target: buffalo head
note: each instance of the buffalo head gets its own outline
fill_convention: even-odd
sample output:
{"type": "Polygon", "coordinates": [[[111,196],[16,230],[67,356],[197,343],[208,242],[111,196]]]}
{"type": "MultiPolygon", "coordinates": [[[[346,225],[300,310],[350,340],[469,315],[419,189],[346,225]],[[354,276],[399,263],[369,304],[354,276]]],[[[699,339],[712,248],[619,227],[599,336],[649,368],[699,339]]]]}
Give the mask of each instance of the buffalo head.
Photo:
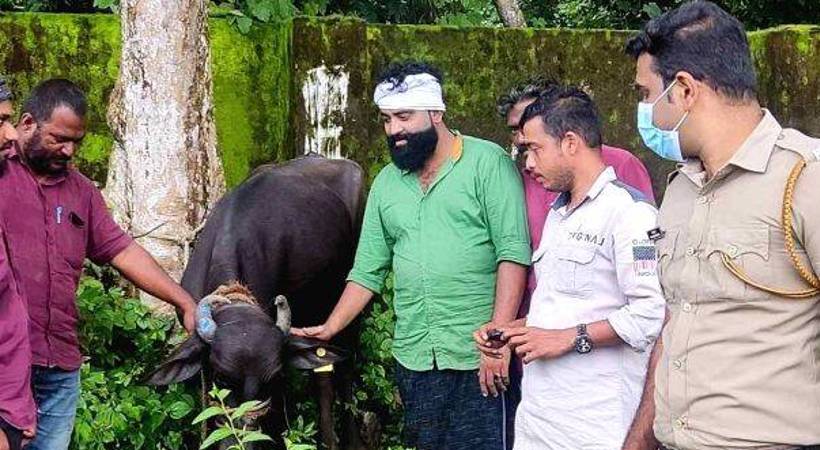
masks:
{"type": "MultiPolygon", "coordinates": [[[[189,337],[173,351],[169,357],[146,379],[148,383],[154,385],[166,385],[186,380],[197,374],[206,363],[215,384],[232,392],[228,399],[229,406],[235,407],[245,401],[256,400],[267,402],[275,395],[280,395],[284,384],[277,375],[281,373],[284,361],[299,369],[315,369],[344,359],[341,350],[319,341],[289,336],[290,322],[290,309],[284,296],[278,296],[273,303],[275,311],[266,311],[256,300],[247,288],[237,283],[232,283],[222,286],[201,300],[198,307],[197,333],[189,337]]],[[[241,419],[239,425],[251,428],[257,427],[256,422],[266,411],[255,411],[241,419]]]]}

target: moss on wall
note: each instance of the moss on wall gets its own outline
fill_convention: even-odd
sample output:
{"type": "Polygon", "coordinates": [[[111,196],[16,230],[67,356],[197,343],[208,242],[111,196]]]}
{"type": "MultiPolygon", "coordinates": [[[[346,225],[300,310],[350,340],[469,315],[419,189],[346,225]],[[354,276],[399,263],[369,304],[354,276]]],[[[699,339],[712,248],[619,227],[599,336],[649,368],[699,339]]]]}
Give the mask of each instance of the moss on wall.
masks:
{"type": "Polygon", "coordinates": [[[98,181],[104,181],[107,168],[107,157],[113,142],[105,117],[109,96],[117,76],[120,50],[120,36],[118,20],[113,16],[96,16],[61,14],[15,14],[0,16],[0,71],[8,80],[18,98],[24,97],[37,83],[45,79],[55,77],[67,78],[76,82],[86,91],[89,103],[87,137],[77,156],[77,162],[84,172],[98,181]]]}
{"type": "MultiPolygon", "coordinates": [[[[314,19],[297,19],[295,27],[307,37],[301,41],[294,38],[294,53],[299,63],[293,70],[297,87],[305,72],[325,61],[348,61],[348,70],[361,72],[358,84],[351,83],[349,110],[342,139],[343,153],[363,164],[373,177],[388,159],[377,110],[372,104],[371,97],[377,73],[391,61],[409,59],[425,59],[439,66],[445,73],[444,91],[448,106],[447,121],[452,128],[506,145],[509,139],[504,123],[495,113],[496,98],[518,80],[536,73],[585,87],[598,104],[604,123],[604,139],[606,143],[628,149],[641,158],[649,169],[658,197],[662,197],[667,174],[675,165],[660,160],[643,146],[635,128],[637,98],[633,91],[634,61],[623,53],[624,44],[632,33],[628,31],[478,28],[438,26],[366,25],[361,22],[318,21],[314,19]],[[364,50],[358,40],[363,28],[367,42],[364,50]]],[[[810,134],[820,135],[820,26],[789,26],[750,33],[753,54],[759,73],[761,103],[772,110],[784,125],[796,127],[810,134]]],[[[305,115],[296,113],[293,119],[298,130],[305,115]]],[[[298,112],[301,100],[297,98],[295,105],[298,112]]]]}
{"type": "MultiPolygon", "coordinates": [[[[378,115],[370,99],[377,74],[391,61],[412,58],[427,59],[444,69],[448,124],[465,133],[487,138],[506,145],[509,138],[502,120],[495,113],[495,99],[518,80],[534,73],[585,86],[599,105],[605,125],[605,142],[632,150],[648,165],[659,195],[672,164],[661,162],[642,146],[635,129],[636,98],[631,87],[635,63],[621,52],[630,32],[602,30],[463,28],[444,26],[369,25],[360,20],[345,18],[324,19],[298,18],[290,22],[255,27],[248,36],[238,33],[222,19],[210,20],[215,112],[219,145],[229,186],[235,186],[258,164],[286,159],[303,152],[307,125],[301,87],[309,70],[319,66],[341,66],[349,74],[348,103],[342,126],[342,154],[362,164],[372,177],[389,160],[378,115]]],[[[82,170],[98,181],[104,181],[111,138],[104,116],[118,69],[120,35],[117,17],[109,15],[12,14],[0,16],[0,73],[8,77],[17,95],[25,95],[36,82],[51,76],[67,77],[76,81],[89,93],[89,134],[77,159],[82,170]]],[[[783,123],[820,136],[820,26],[791,26],[749,33],[752,50],[759,74],[761,100],[783,123]]]]}
{"type": "Polygon", "coordinates": [[[254,28],[248,35],[242,35],[223,20],[211,20],[210,27],[214,89],[214,110],[218,136],[218,148],[222,158],[227,184],[232,187],[241,182],[254,167],[270,161],[287,159],[290,155],[291,129],[289,125],[291,76],[290,44],[291,22],[287,22],[254,28]]]}
{"type": "Polygon", "coordinates": [[[750,41],[758,73],[761,103],[772,111],[784,126],[790,126],[815,136],[820,136],[820,26],[804,26],[783,27],[750,33],[750,41]]]}
{"type": "Polygon", "coordinates": [[[309,70],[323,65],[331,71],[335,66],[342,66],[349,75],[348,96],[348,104],[344,118],[340,118],[342,129],[342,155],[361,163],[370,159],[367,150],[373,147],[369,139],[369,107],[362,97],[370,84],[367,67],[367,46],[366,37],[367,27],[363,21],[349,18],[338,18],[327,20],[308,18],[301,18],[294,21],[292,42],[293,46],[294,63],[292,100],[294,107],[290,118],[295,130],[294,150],[298,155],[304,152],[306,135],[313,131],[308,129],[307,115],[302,94],[302,89],[309,70]]]}
{"type": "MultiPolygon", "coordinates": [[[[235,31],[222,19],[210,20],[214,90],[214,109],[219,145],[229,187],[242,181],[253,168],[268,161],[286,159],[292,137],[289,125],[291,74],[290,49],[291,22],[256,27],[248,36],[235,31]]],[[[110,15],[30,14],[7,14],[0,17],[0,73],[7,77],[18,98],[24,97],[38,82],[51,77],[65,77],[77,82],[88,94],[89,107],[87,136],[77,156],[77,164],[84,173],[101,183],[105,181],[109,154],[113,141],[105,116],[110,94],[118,75],[120,52],[120,31],[118,17],[110,15]]]]}
{"type": "MultiPolygon", "coordinates": [[[[294,53],[298,64],[293,72],[297,88],[306,71],[326,61],[347,61],[347,69],[361,77],[349,89],[349,106],[342,137],[343,153],[363,164],[372,178],[389,159],[377,111],[371,100],[376,76],[390,61],[410,59],[424,59],[440,67],[445,73],[444,91],[448,108],[446,123],[464,133],[486,138],[507,146],[509,137],[504,121],[496,113],[496,98],[517,81],[529,75],[540,74],[583,86],[589,90],[601,109],[605,123],[605,142],[630,149],[645,161],[660,194],[665,184],[665,176],[673,165],[661,162],[641,146],[635,127],[636,98],[632,90],[634,62],[622,53],[629,32],[479,28],[464,28],[441,26],[366,25],[362,22],[348,21],[344,23],[298,19],[294,26],[294,53]],[[362,35],[366,37],[365,49],[357,39],[362,35]]],[[[298,130],[304,120],[297,98],[294,120],[298,130]]]]}

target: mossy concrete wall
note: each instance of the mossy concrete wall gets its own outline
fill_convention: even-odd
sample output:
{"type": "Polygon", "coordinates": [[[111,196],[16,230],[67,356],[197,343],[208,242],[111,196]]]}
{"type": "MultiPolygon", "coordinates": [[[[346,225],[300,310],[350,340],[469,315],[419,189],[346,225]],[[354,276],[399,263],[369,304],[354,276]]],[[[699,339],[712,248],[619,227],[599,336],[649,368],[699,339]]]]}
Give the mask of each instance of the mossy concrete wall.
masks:
{"type": "MultiPolygon", "coordinates": [[[[536,73],[586,87],[597,101],[604,120],[606,143],[627,148],[642,158],[650,169],[659,194],[671,165],[660,162],[642,146],[635,129],[636,96],[631,89],[635,63],[621,52],[630,32],[599,30],[547,30],[385,25],[370,25],[355,19],[326,19],[298,18],[291,22],[254,27],[249,35],[240,34],[219,18],[210,22],[215,112],[219,145],[229,186],[236,185],[255,167],[264,162],[286,159],[302,152],[309,124],[301,88],[309,71],[320,66],[339,67],[349,75],[346,114],[329,118],[342,125],[341,153],[363,165],[372,177],[388,160],[382,128],[371,99],[375,76],[392,59],[423,58],[440,66],[445,73],[444,90],[448,106],[447,123],[458,130],[506,145],[508,136],[502,120],[495,113],[495,99],[517,80],[536,73]]],[[[90,94],[89,135],[78,157],[81,169],[98,181],[104,181],[111,138],[104,119],[108,98],[117,75],[119,54],[119,28],[116,16],[16,14],[0,16],[0,73],[8,77],[17,94],[24,96],[37,81],[58,75],[76,80],[90,94]]],[[[761,101],[785,124],[820,136],[820,26],[799,26],[760,31],[749,34],[759,74],[761,101]]]]}
{"type": "Polygon", "coordinates": [[[38,82],[51,77],[69,78],[79,83],[86,91],[89,103],[87,135],[77,159],[84,173],[99,181],[104,181],[107,168],[107,157],[113,144],[112,138],[106,122],[106,108],[108,99],[118,73],[120,48],[120,32],[118,20],[113,16],[22,14],[0,16],[0,74],[6,78],[18,98],[26,95],[38,82]]]}
{"type": "MultiPolygon", "coordinates": [[[[297,65],[292,76],[297,85],[304,77],[305,70],[322,63],[345,64],[351,74],[348,113],[344,119],[342,142],[343,154],[367,165],[372,177],[387,160],[387,150],[377,110],[371,100],[374,83],[379,71],[391,61],[412,58],[422,58],[439,66],[445,73],[444,91],[448,107],[446,123],[462,132],[490,139],[506,146],[510,137],[503,120],[495,114],[496,98],[517,81],[529,75],[541,74],[586,88],[598,104],[603,119],[605,143],[629,149],[643,160],[650,171],[659,199],[665,186],[666,175],[675,166],[661,161],[642,145],[635,126],[637,95],[633,92],[634,61],[623,53],[624,44],[633,31],[476,28],[429,26],[371,25],[349,20],[336,21],[301,19],[294,23],[293,54],[297,65]]],[[[760,79],[760,100],[784,123],[820,137],[820,26],[794,26],[756,32],[749,35],[760,79]]],[[[302,130],[301,97],[293,97],[295,107],[292,119],[297,130],[302,130]]],[[[298,139],[305,133],[296,131],[297,148],[301,148],[298,139]]]]}
{"type": "MultiPolygon", "coordinates": [[[[291,77],[291,22],[257,27],[248,35],[241,35],[223,20],[215,19],[210,22],[214,86],[213,90],[219,149],[224,165],[226,180],[231,187],[241,182],[254,167],[269,161],[285,159],[290,156],[291,129],[289,125],[291,77]]],[[[51,77],[65,77],[77,82],[88,94],[89,108],[87,136],[77,156],[78,165],[82,171],[100,183],[104,182],[112,140],[105,118],[110,94],[118,75],[120,52],[120,30],[118,17],[112,15],[30,14],[7,14],[0,17],[0,73],[7,78],[18,97],[25,96],[38,82],[51,77]]]]}

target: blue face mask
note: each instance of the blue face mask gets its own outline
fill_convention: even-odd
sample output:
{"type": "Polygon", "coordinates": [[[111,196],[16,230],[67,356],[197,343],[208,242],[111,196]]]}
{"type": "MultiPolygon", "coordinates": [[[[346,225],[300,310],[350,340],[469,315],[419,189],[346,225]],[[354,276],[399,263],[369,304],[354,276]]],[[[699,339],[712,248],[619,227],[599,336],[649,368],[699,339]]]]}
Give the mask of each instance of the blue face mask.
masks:
{"type": "Polygon", "coordinates": [[[672,130],[662,130],[655,126],[653,120],[653,110],[658,101],[666,95],[676,82],[674,81],[667,87],[655,101],[650,103],[642,102],[638,103],[637,118],[637,126],[640,134],[645,145],[662,158],[679,162],[683,162],[684,160],[680,146],[678,130],[688,116],[688,110],[672,130]]]}

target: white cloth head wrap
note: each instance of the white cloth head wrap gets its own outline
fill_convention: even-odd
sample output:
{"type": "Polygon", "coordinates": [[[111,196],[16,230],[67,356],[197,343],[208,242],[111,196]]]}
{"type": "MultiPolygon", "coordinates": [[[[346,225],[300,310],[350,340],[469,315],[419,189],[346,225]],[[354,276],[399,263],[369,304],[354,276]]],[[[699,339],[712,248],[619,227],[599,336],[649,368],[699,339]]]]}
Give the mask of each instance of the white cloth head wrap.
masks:
{"type": "Polygon", "coordinates": [[[390,80],[381,83],[376,87],[373,98],[378,108],[386,110],[417,110],[442,111],[446,110],[442,95],[442,89],[440,83],[433,75],[424,73],[406,76],[403,82],[396,85],[390,80]]]}

